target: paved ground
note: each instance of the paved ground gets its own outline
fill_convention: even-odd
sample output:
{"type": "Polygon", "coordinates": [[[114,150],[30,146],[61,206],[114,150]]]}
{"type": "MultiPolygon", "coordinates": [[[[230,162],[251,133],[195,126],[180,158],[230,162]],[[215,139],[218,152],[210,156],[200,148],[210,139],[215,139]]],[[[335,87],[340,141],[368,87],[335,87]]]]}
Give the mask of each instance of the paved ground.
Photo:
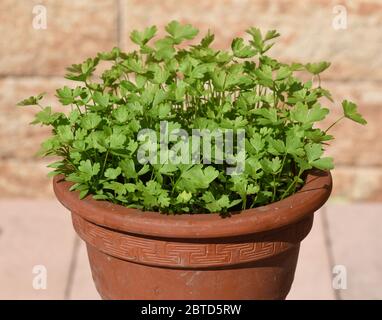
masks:
{"type": "MultiPolygon", "coordinates": [[[[99,299],[92,281],[84,244],[75,234],[72,228],[69,213],[55,200],[0,200],[0,299],[99,299]],[[35,290],[32,284],[40,286],[44,283],[39,280],[46,267],[47,283],[46,289],[35,290]]],[[[295,281],[288,299],[382,299],[382,243],[380,236],[382,229],[382,204],[358,204],[354,205],[338,204],[330,204],[318,212],[312,231],[302,245],[295,281]]]]}

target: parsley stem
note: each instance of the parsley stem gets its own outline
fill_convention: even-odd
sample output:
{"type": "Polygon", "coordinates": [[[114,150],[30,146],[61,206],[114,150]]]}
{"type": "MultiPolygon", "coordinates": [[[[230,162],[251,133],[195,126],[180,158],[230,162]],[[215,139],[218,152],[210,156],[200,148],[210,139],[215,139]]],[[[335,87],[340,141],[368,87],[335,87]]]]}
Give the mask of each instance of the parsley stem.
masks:
{"type": "Polygon", "coordinates": [[[242,199],[243,202],[242,209],[243,210],[247,209],[246,208],[247,198],[245,195],[242,199]]]}
{"type": "Polygon", "coordinates": [[[277,175],[273,174],[273,189],[272,202],[274,202],[276,195],[276,176],[277,175]]]}
{"type": "Polygon", "coordinates": [[[292,183],[290,184],[281,197],[281,200],[285,198],[285,196],[289,194],[290,189],[294,186],[299,179],[302,173],[302,170],[300,169],[299,173],[294,179],[292,183]]]}
{"type": "Polygon", "coordinates": [[[341,116],[341,117],[328,127],[324,132],[326,135],[326,132],[334,126],[343,119],[345,118],[345,116],[341,116]]]}
{"type": "Polygon", "coordinates": [[[286,160],[287,154],[285,154],[283,158],[282,162],[278,176],[278,180],[280,178],[283,171],[284,165],[286,160]]]}
{"type": "Polygon", "coordinates": [[[101,173],[101,177],[103,176],[106,165],[106,163],[109,153],[109,148],[106,152],[106,154],[103,164],[101,173]]]}

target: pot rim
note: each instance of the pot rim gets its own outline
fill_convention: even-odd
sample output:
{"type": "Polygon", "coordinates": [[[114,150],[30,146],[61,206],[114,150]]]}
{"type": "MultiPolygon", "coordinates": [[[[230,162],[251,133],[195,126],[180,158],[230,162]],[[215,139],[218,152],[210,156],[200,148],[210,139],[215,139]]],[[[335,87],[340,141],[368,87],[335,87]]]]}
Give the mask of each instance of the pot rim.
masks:
{"type": "Polygon", "coordinates": [[[53,188],[57,198],[70,211],[95,224],[123,232],[163,238],[206,238],[229,237],[262,232],[283,227],[303,219],[306,215],[311,214],[322,206],[329,197],[332,187],[332,179],[330,171],[312,170],[308,174],[304,186],[296,193],[282,200],[267,205],[241,211],[231,212],[229,217],[222,217],[219,213],[197,214],[180,214],[170,215],[130,208],[109,202],[96,200],[90,195],[80,201],[78,191],[68,191],[73,183],[64,180],[64,175],[55,176],[53,180],[53,188]]]}

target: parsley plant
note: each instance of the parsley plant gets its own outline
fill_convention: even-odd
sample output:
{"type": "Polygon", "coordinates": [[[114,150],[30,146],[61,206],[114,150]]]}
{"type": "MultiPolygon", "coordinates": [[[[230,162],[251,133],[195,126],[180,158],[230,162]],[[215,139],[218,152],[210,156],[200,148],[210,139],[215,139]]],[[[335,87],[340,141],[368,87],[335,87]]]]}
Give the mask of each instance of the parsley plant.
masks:
{"type": "MultiPolygon", "coordinates": [[[[328,170],[333,168],[332,158],[323,156],[323,146],[334,137],[314,125],[328,116],[329,110],[321,105],[322,98],[332,99],[330,93],[321,86],[320,73],[329,67],[329,62],[301,64],[297,63],[287,64],[277,61],[266,54],[279,34],[273,30],[264,33],[253,27],[246,31],[252,39],[248,42],[241,38],[233,39],[230,51],[215,50],[210,46],[215,37],[209,31],[198,45],[179,46],[183,41],[193,39],[199,31],[191,26],[172,21],[165,28],[168,36],[154,40],[158,28],[153,26],[141,31],[132,31],[130,38],[139,48],[135,51],[126,53],[117,48],[69,67],[66,78],[79,84],[70,88],[66,86],[57,90],[58,101],[70,109],[66,114],[53,111],[51,107],[41,105],[43,94],[20,101],[19,105],[38,105],[42,110],[36,114],[33,123],[52,127],[52,136],[43,143],[40,153],[44,156],[58,156],[60,160],[51,164],[52,175],[62,174],[73,183],[72,190],[79,190],[81,199],[90,193],[96,198],[134,208],[171,213],[229,212],[269,204],[293,194],[304,182],[304,173],[313,168],[328,170]],[[245,171],[237,175],[226,175],[226,163],[177,164],[169,162],[161,164],[139,163],[137,153],[143,142],[137,138],[139,130],[147,128],[159,133],[161,121],[166,121],[171,129],[182,129],[190,133],[194,129],[245,129],[245,171]],[[93,74],[99,64],[108,64],[108,68],[97,79],[93,74]],[[304,82],[295,75],[299,72],[309,72],[312,80],[304,82]]],[[[366,124],[354,103],[344,100],[342,105],[345,117],[362,124],[366,124]]]]}

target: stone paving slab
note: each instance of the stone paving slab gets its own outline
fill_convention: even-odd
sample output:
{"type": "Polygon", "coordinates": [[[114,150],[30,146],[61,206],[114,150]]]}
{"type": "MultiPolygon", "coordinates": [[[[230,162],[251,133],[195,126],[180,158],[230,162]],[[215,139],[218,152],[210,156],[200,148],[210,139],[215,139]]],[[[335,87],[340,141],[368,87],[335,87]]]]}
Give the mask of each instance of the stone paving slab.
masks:
{"type": "Polygon", "coordinates": [[[332,276],[330,272],[329,249],[326,245],[325,234],[322,211],[320,211],[315,213],[315,220],[311,232],[303,241],[300,248],[300,253],[297,267],[295,275],[295,279],[290,292],[287,298],[289,300],[305,300],[309,299],[320,300],[326,299],[333,300],[335,297],[332,287],[332,276]]]}
{"type": "Polygon", "coordinates": [[[0,200],[0,299],[63,299],[68,277],[68,270],[71,259],[74,238],[74,234],[72,230],[70,216],[64,208],[55,201],[12,200],[0,200]],[[32,274],[33,268],[38,265],[46,266],[47,276],[47,290],[35,290],[32,285],[33,278],[42,274],[43,269],[38,269],[36,274],[32,274]]]}
{"type": "Polygon", "coordinates": [[[100,300],[100,297],[94,285],[92,277],[85,244],[82,240],[77,237],[78,243],[75,267],[72,286],[68,298],[72,300],[100,300]]]}
{"type": "Polygon", "coordinates": [[[382,225],[382,204],[354,204],[350,205],[340,204],[335,204],[328,207],[326,212],[329,229],[330,241],[333,254],[334,265],[345,266],[347,289],[339,290],[339,298],[344,299],[382,299],[382,243],[381,239],[382,225]]]}

